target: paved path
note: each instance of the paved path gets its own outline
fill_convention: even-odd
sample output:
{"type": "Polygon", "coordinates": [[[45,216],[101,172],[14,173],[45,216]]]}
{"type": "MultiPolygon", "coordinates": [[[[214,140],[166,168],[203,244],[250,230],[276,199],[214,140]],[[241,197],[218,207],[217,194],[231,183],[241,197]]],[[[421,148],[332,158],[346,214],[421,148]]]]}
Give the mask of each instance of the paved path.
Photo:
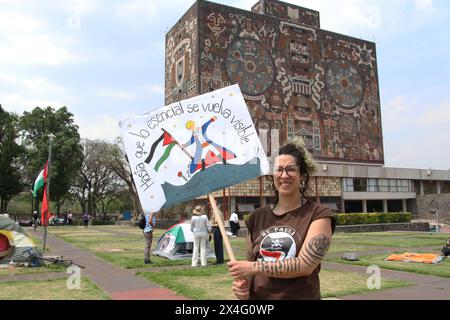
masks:
{"type": "MultiPolygon", "coordinates": [[[[123,269],[99,258],[87,251],[78,248],[50,234],[47,234],[47,242],[52,251],[52,255],[62,255],[65,259],[69,259],[76,263],[85,267],[81,272],[83,276],[87,276],[98,286],[110,295],[114,300],[188,300],[185,297],[178,295],[172,291],[151,282],[141,277],[136,276],[133,271],[123,269]]],[[[43,237],[42,233],[29,230],[30,233],[39,238],[43,237]]]]}

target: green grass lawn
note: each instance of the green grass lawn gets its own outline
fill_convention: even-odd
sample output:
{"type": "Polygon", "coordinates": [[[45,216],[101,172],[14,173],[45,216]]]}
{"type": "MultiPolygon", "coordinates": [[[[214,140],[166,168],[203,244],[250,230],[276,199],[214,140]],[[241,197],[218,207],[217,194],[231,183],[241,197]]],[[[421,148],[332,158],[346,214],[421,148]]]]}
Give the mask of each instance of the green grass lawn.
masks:
{"type": "Polygon", "coordinates": [[[332,245],[341,245],[345,244],[358,245],[382,246],[391,247],[410,247],[443,246],[449,235],[447,234],[430,233],[420,232],[378,232],[376,233],[337,233],[333,236],[332,245]]]}
{"type": "Polygon", "coordinates": [[[44,266],[40,267],[17,267],[12,270],[8,268],[0,268],[0,276],[11,276],[25,274],[49,273],[58,272],[65,272],[66,268],[62,266],[53,264],[53,265],[44,266]]]}
{"type": "MultiPolygon", "coordinates": [[[[91,226],[87,228],[77,226],[69,227],[51,228],[51,233],[56,235],[68,242],[83,249],[91,251],[99,257],[119,266],[128,269],[181,265],[190,266],[190,260],[171,261],[164,258],[152,256],[153,265],[145,265],[143,261],[144,241],[141,230],[137,227],[121,226],[91,226]]],[[[447,234],[416,232],[380,232],[376,233],[336,233],[333,237],[329,253],[361,252],[384,249],[382,247],[398,247],[399,252],[411,251],[419,247],[432,246],[441,247],[447,238],[447,234]]],[[[237,259],[246,259],[246,247],[245,238],[229,238],[234,253],[237,259]]],[[[157,240],[161,237],[165,230],[155,229],[152,250],[156,247],[157,240]]],[[[408,266],[401,265],[400,268],[405,267],[405,271],[411,270],[408,266]]],[[[225,249],[225,260],[229,260],[228,254],[225,249]]],[[[345,262],[340,259],[333,259],[337,262],[345,262]]]]}
{"type": "Polygon", "coordinates": [[[38,281],[0,282],[0,300],[109,300],[110,298],[107,294],[100,289],[87,278],[82,278],[80,288],[71,290],[67,288],[66,279],[61,279],[38,281]]]}
{"type": "MultiPolygon", "coordinates": [[[[173,270],[156,271],[139,273],[139,275],[170,289],[180,294],[193,299],[206,300],[233,300],[235,299],[231,289],[232,279],[229,275],[226,266],[210,266],[199,268],[189,268],[173,270]]],[[[373,291],[367,288],[367,277],[358,274],[329,270],[322,270],[320,273],[322,298],[327,298],[366,293],[373,291]]],[[[381,280],[381,290],[385,289],[403,287],[411,285],[405,281],[387,280],[381,280]]]]}
{"type": "MultiPolygon", "coordinates": [[[[429,264],[409,262],[389,261],[384,261],[391,253],[387,253],[385,254],[377,255],[359,256],[360,261],[352,262],[343,260],[339,258],[330,258],[326,260],[328,261],[355,265],[366,266],[376,265],[381,268],[402,271],[410,272],[429,275],[444,277],[450,277],[450,259],[448,258],[444,260],[438,264],[429,264]]],[[[428,253],[439,253],[437,252],[425,252],[428,253]]],[[[418,253],[421,251],[417,250],[414,252],[418,253]]],[[[404,251],[400,252],[404,254],[404,251]]]]}
{"type": "MultiPolygon", "coordinates": [[[[232,280],[228,273],[226,266],[212,266],[213,259],[209,259],[209,267],[190,268],[191,259],[172,261],[152,255],[153,264],[145,265],[143,259],[145,242],[140,228],[125,226],[91,226],[87,228],[76,226],[66,226],[64,227],[49,228],[49,232],[76,246],[89,251],[101,258],[121,267],[129,269],[147,268],[151,270],[140,273],[141,276],[193,299],[234,299],[231,289],[232,280]]],[[[380,233],[336,233],[333,237],[329,253],[362,252],[381,250],[385,247],[397,248],[397,252],[419,252],[418,248],[430,246],[434,247],[434,253],[438,253],[449,234],[414,232],[382,232],[380,233]]],[[[64,278],[59,280],[12,282],[0,283],[0,299],[14,299],[14,295],[19,299],[38,299],[42,297],[50,299],[109,299],[107,295],[90,283],[88,279],[83,279],[82,290],[67,291],[64,278]],[[18,294],[22,291],[30,291],[25,293],[18,294]],[[35,290],[32,284],[37,286],[35,290]],[[33,292],[39,296],[33,296],[33,292]]],[[[322,269],[320,275],[323,298],[335,297],[370,292],[366,285],[367,275],[322,269]]],[[[384,260],[390,253],[387,249],[385,254],[360,256],[361,261],[351,263],[338,258],[327,258],[328,261],[366,266],[375,265],[384,268],[446,277],[450,277],[450,260],[448,259],[437,265],[429,265],[413,263],[389,262],[384,260]]],[[[246,244],[244,238],[229,238],[236,258],[240,260],[246,258],[246,244]]],[[[15,274],[57,272],[64,271],[65,268],[52,266],[48,268],[16,268],[15,274]]],[[[382,289],[401,287],[409,284],[402,281],[382,280],[382,289]]],[[[153,249],[165,230],[158,229],[154,231],[153,249]]],[[[0,276],[10,274],[10,269],[0,269],[0,276]]],[[[38,246],[42,247],[42,240],[33,238],[38,246]]],[[[225,261],[230,260],[225,249],[225,261]]]]}

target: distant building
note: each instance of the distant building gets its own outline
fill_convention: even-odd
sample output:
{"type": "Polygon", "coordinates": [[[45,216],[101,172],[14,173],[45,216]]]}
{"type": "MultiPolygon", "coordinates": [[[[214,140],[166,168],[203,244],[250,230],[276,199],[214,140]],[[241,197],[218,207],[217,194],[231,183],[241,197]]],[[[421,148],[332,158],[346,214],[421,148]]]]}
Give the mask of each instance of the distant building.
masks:
{"type": "MultiPolygon", "coordinates": [[[[427,218],[430,205],[441,204],[441,216],[450,219],[450,199],[442,194],[450,195],[450,171],[435,171],[385,168],[376,49],[375,43],[320,29],[319,12],[274,0],[261,0],[254,5],[251,12],[206,1],[198,0],[166,35],[165,105],[237,83],[244,95],[249,111],[269,154],[273,139],[282,143],[296,136],[301,136],[320,165],[318,174],[313,178],[309,195],[339,212],[410,211],[417,217],[427,218]]],[[[215,197],[222,198],[226,213],[232,210],[249,211],[265,202],[272,195],[265,189],[267,182],[263,179],[251,181],[216,192],[215,197]]]]}

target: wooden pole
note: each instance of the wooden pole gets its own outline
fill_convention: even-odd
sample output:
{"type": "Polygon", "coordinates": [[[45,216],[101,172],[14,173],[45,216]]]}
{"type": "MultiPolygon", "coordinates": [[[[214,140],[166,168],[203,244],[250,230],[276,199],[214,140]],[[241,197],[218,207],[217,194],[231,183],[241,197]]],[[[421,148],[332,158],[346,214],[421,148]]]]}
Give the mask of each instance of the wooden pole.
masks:
{"type": "Polygon", "coordinates": [[[263,203],[263,176],[262,176],[260,177],[259,178],[259,188],[260,186],[259,190],[260,202],[260,207],[263,207],[264,204],[263,203]]]}
{"type": "Polygon", "coordinates": [[[218,222],[220,231],[221,232],[230,261],[234,261],[236,260],[230,243],[227,235],[225,229],[224,225],[220,211],[217,206],[216,202],[214,198],[211,194],[207,194],[213,211],[213,213],[215,216],[215,220],[218,222]]]}
{"type": "Polygon", "coordinates": [[[225,188],[221,191],[223,191],[222,204],[222,208],[223,212],[224,220],[227,220],[229,217],[228,212],[228,208],[226,200],[226,192],[225,188]]]}

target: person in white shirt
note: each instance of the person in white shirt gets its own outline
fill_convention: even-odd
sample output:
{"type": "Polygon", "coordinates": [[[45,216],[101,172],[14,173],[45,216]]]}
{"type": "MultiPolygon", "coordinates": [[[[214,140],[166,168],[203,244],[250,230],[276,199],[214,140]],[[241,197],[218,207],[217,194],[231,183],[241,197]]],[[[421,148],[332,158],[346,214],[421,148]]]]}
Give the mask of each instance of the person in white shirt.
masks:
{"type": "Polygon", "coordinates": [[[206,244],[209,232],[211,231],[211,226],[206,215],[202,210],[201,206],[196,206],[193,211],[193,215],[191,221],[191,226],[190,228],[194,236],[193,247],[192,264],[191,262],[192,267],[197,267],[198,263],[198,255],[200,250],[200,258],[201,266],[207,266],[206,251],[206,244]]]}
{"type": "Polygon", "coordinates": [[[239,225],[239,221],[238,214],[235,212],[233,212],[230,217],[229,224],[230,222],[231,233],[232,231],[233,236],[237,236],[238,234],[239,225]]]}

